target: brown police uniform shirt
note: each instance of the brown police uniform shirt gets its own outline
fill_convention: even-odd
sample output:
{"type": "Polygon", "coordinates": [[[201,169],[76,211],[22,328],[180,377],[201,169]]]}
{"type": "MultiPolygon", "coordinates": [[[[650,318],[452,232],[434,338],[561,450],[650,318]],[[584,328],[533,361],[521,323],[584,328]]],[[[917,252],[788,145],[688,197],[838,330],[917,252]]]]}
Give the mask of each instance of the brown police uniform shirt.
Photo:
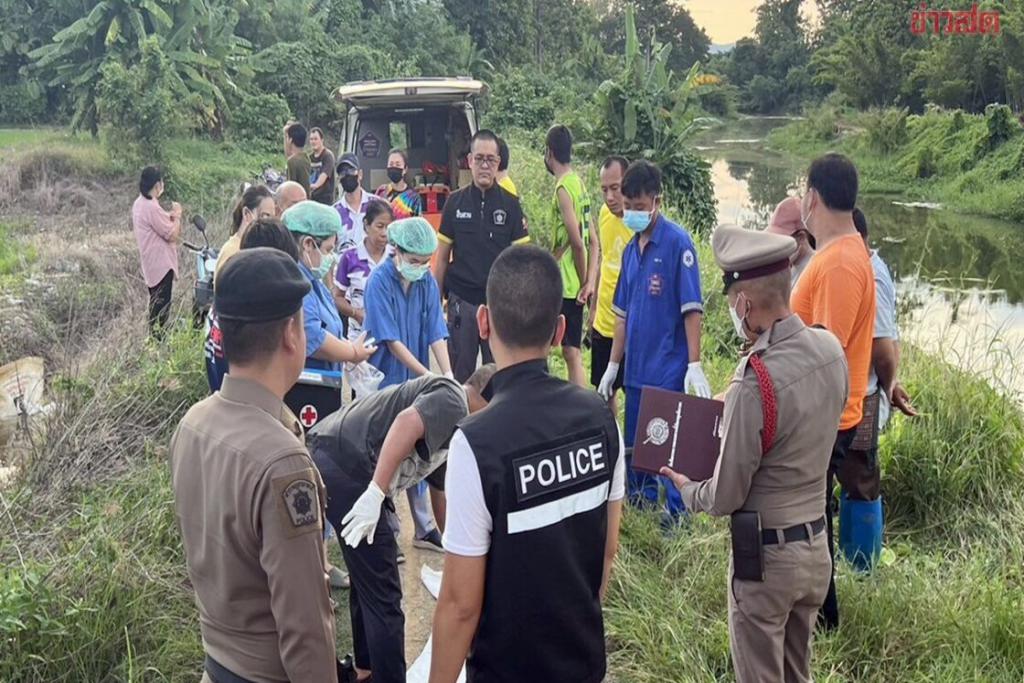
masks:
{"type": "Polygon", "coordinates": [[[190,579],[196,593],[203,644],[208,654],[232,672],[257,683],[336,682],[334,617],[330,606],[325,549],[322,538],[325,495],[323,484],[301,439],[302,428],[283,402],[258,383],[227,376],[220,391],[192,407],[181,421],[171,443],[172,482],[190,579]]]}
{"type": "Polygon", "coordinates": [[[763,528],[778,529],[814,521],[824,514],[825,479],[839,420],[849,392],[849,377],[843,349],[833,334],[825,330],[807,327],[797,315],[791,316],[777,322],[754,343],[750,353],[763,352],[761,357],[773,380],[777,406],[777,427],[773,445],[762,458],[761,436],[764,423],[761,396],[756,375],[748,365],[748,355],[740,363],[726,393],[721,451],[713,477],[707,481],[686,483],[680,492],[687,509],[723,516],[739,510],[760,512],[763,528]]]}

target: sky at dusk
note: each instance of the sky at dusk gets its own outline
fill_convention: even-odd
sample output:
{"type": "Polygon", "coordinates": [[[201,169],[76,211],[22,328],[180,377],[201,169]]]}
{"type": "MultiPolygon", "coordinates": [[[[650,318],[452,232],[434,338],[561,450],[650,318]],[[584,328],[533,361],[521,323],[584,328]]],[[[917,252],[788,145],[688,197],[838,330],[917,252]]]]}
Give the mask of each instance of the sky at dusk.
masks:
{"type": "MultiPolygon", "coordinates": [[[[688,8],[696,23],[704,28],[713,43],[720,44],[733,43],[745,36],[752,35],[756,19],[754,11],[762,0],[685,0],[681,3],[688,8]]],[[[802,11],[812,20],[818,17],[814,0],[804,0],[802,11]]]]}

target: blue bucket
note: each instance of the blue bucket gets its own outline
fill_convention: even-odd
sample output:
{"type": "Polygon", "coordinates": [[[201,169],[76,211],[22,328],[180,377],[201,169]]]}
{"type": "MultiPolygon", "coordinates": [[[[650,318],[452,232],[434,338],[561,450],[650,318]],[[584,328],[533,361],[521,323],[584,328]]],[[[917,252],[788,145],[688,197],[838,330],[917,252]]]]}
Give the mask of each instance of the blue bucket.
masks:
{"type": "Polygon", "coordinates": [[[871,501],[850,500],[844,492],[840,499],[840,528],[839,541],[840,549],[846,559],[856,569],[863,572],[870,571],[878,560],[882,547],[883,513],[881,496],[871,501]]]}

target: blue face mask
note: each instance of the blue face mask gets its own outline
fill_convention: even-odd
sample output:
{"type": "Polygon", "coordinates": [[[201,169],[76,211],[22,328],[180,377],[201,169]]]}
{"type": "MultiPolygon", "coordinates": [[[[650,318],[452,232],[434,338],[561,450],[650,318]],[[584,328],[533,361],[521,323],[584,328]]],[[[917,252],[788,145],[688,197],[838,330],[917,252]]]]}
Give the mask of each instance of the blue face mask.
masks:
{"type": "Polygon", "coordinates": [[[623,222],[628,228],[637,233],[642,232],[650,225],[653,211],[642,211],[625,209],[623,215],[623,222]]]}

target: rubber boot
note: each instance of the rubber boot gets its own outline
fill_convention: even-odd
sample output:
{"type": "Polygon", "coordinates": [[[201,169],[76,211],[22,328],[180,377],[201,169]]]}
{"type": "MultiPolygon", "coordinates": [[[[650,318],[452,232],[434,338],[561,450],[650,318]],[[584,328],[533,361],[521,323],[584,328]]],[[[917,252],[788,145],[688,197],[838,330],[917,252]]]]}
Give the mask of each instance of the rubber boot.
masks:
{"type": "Polygon", "coordinates": [[[880,556],[882,545],[883,515],[881,496],[869,502],[850,500],[844,495],[841,500],[840,519],[848,525],[848,530],[844,532],[842,526],[840,530],[840,547],[844,556],[857,571],[866,572],[872,569],[880,556]]]}

